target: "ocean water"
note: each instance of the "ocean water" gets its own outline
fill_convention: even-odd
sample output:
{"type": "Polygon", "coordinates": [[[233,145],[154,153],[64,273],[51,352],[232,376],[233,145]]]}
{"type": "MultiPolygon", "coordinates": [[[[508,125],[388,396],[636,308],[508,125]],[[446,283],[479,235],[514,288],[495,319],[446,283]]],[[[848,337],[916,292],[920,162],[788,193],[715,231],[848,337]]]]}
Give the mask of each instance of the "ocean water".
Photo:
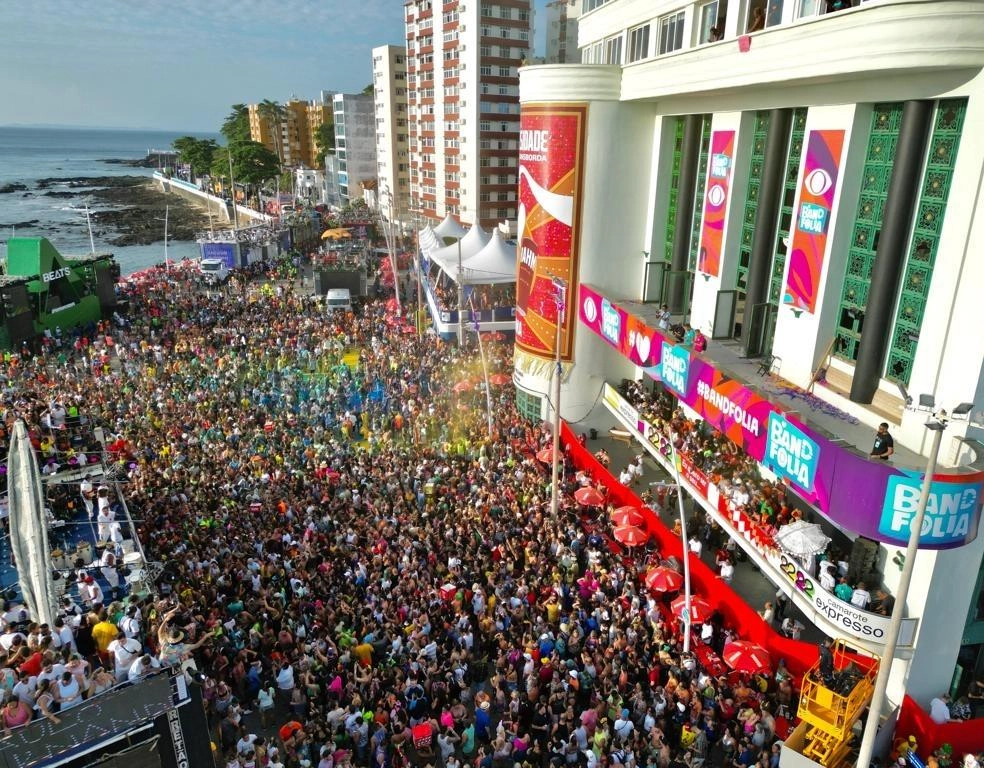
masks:
{"type": "MultiPolygon", "coordinates": [[[[154,170],[107,163],[107,159],[142,159],[149,149],[170,149],[173,141],[186,133],[100,129],[0,127],[0,187],[10,183],[22,183],[28,187],[27,192],[0,193],[0,256],[5,255],[4,243],[11,235],[48,238],[59,251],[67,255],[90,253],[89,235],[84,206],[85,197],[61,198],[44,196],[35,190],[38,179],[56,178],[114,176],[150,176],[154,170]],[[12,225],[37,219],[37,224],[17,228],[12,232],[12,225]]],[[[93,230],[96,252],[114,252],[124,275],[164,261],[163,222],[161,228],[161,242],[145,246],[112,246],[109,241],[116,235],[94,223],[93,230]]],[[[196,242],[168,240],[168,257],[173,260],[198,257],[198,246],[196,242]]],[[[90,210],[98,210],[105,205],[93,200],[89,202],[90,210]]],[[[220,138],[219,134],[194,134],[200,138],[220,138]]],[[[67,189],[53,184],[52,190],[67,189]]]]}

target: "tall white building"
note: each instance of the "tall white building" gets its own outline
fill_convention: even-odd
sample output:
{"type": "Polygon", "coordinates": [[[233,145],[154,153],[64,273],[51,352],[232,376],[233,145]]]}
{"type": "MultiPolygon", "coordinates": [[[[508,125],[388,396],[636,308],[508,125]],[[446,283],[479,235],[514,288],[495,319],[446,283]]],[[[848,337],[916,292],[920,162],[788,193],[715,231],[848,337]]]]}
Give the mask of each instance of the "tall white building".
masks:
{"type": "Polygon", "coordinates": [[[519,119],[518,69],[531,54],[533,15],[531,0],[481,0],[440,4],[429,0],[409,0],[405,5],[410,154],[410,193],[412,209],[427,219],[438,220],[450,213],[467,223],[479,222],[486,229],[517,218],[516,190],[519,119]]]}
{"type": "Polygon", "coordinates": [[[577,42],[577,30],[582,0],[550,0],[546,7],[546,18],[545,63],[580,63],[580,52],[577,42]]]}
{"type": "Polygon", "coordinates": [[[384,45],[372,49],[373,80],[375,115],[375,138],[378,187],[377,192],[381,207],[392,206],[392,220],[409,223],[410,196],[409,175],[409,144],[408,137],[406,48],[402,46],[384,45]],[[392,197],[388,200],[383,198],[387,190],[392,197]]]}
{"type": "Polygon", "coordinates": [[[328,204],[343,205],[362,197],[361,182],[376,180],[376,139],[374,102],[372,94],[333,94],[331,102],[334,120],[335,144],[335,154],[326,158],[326,184],[328,204]]]}
{"type": "MultiPolygon", "coordinates": [[[[871,554],[862,577],[894,593],[931,440],[925,410],[964,404],[946,431],[905,611],[907,626],[887,692],[893,705],[907,692],[924,708],[944,690],[960,694],[984,671],[984,536],[973,537],[980,508],[984,459],[984,333],[980,332],[984,223],[984,4],[967,0],[879,0],[839,3],[804,0],[587,0],[578,25],[583,64],[534,66],[520,72],[524,147],[520,156],[524,207],[539,212],[534,229],[527,220],[517,299],[517,385],[525,412],[548,418],[556,317],[553,277],[566,277],[568,294],[561,354],[569,368],[560,399],[563,416],[582,421],[608,383],[646,378],[694,418],[705,419],[794,490],[815,519],[847,536],[852,552],[871,554]],[[657,310],[665,301],[677,322],[699,328],[712,342],[699,354],[657,330],[657,310]],[[896,444],[891,463],[868,458],[878,423],[887,422],[896,444]],[[799,475],[788,473],[792,453],[777,463],[768,446],[795,434],[799,475]],[[814,400],[794,402],[762,384],[769,371],[814,400]],[[566,250],[541,254],[563,235],[566,250]],[[557,167],[575,181],[560,190],[557,167]],[[555,229],[550,240],[539,238],[545,221],[555,229]]],[[[880,655],[890,626],[884,617],[842,600],[810,578],[776,565],[775,550],[737,524],[713,485],[683,484],[820,630],[880,655]]],[[[646,426],[629,403],[616,418],[645,441],[646,426]]]]}

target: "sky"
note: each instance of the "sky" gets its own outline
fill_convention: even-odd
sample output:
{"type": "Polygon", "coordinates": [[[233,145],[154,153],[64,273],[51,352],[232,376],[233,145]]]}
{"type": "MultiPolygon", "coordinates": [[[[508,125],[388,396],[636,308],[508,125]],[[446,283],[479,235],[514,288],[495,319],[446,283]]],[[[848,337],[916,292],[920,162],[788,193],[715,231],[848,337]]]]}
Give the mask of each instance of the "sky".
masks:
{"type": "MultiPolygon", "coordinates": [[[[358,92],[371,82],[371,49],[379,45],[404,43],[402,0],[105,0],[1,0],[0,26],[4,31],[0,54],[0,125],[53,125],[209,132],[218,131],[232,104],[317,98],[322,90],[358,92]]],[[[545,0],[534,0],[538,21],[543,22],[545,0]]]]}

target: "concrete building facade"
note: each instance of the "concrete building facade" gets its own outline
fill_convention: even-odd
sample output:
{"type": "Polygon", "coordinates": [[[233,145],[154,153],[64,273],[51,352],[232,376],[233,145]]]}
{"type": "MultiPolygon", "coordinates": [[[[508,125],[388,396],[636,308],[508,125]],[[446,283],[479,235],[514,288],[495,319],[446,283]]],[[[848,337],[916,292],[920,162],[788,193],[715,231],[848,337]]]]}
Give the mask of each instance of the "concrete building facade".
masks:
{"type": "Polygon", "coordinates": [[[335,143],[335,155],[326,158],[326,187],[329,204],[343,206],[354,200],[362,197],[362,181],[377,180],[376,158],[376,140],[374,94],[333,94],[331,107],[334,121],[335,143]]]}
{"type": "Polygon", "coordinates": [[[427,220],[440,220],[450,213],[466,223],[478,223],[487,228],[515,219],[517,212],[516,196],[519,117],[518,69],[530,55],[532,46],[533,12],[531,0],[492,0],[440,3],[429,0],[409,0],[405,5],[409,131],[410,196],[412,209],[427,220]]]}
{"type": "MultiPolygon", "coordinates": [[[[984,334],[977,333],[984,266],[976,245],[984,234],[984,141],[984,5],[968,0],[880,0],[832,12],[819,0],[587,0],[579,24],[580,65],[525,67],[520,82],[524,133],[535,117],[537,132],[554,137],[550,114],[581,109],[583,150],[576,152],[580,186],[573,191],[573,254],[568,291],[569,345],[559,410],[566,419],[582,420],[597,404],[606,384],[642,377],[674,383],[675,346],[655,330],[655,309],[668,303],[675,323],[688,323],[712,340],[707,353],[684,356],[721,373],[743,392],[759,391],[755,373],[747,382],[722,368],[722,360],[755,360],[797,389],[872,429],[885,420],[915,476],[929,448],[925,410],[965,403],[964,419],[952,421],[944,439],[941,465],[967,479],[980,499],[975,467],[984,459],[984,334]],[[650,356],[662,346],[663,360],[650,356]]],[[[953,683],[955,691],[984,669],[983,537],[961,547],[920,551],[905,613],[915,621],[890,679],[889,700],[897,704],[906,690],[923,706],[953,683]]],[[[544,347],[541,357],[517,370],[516,381],[527,412],[549,418],[553,345],[549,310],[532,325],[544,347]]],[[[859,483],[884,470],[866,459],[868,448],[843,424],[830,440],[857,459],[859,483]]],[[[890,592],[898,581],[898,543],[877,546],[884,585],[890,592]]],[[[851,539],[863,538],[850,521],[859,510],[817,508],[851,539]]],[[[853,632],[832,619],[842,607],[834,599],[814,620],[830,636],[853,632]]],[[[519,289],[517,316],[526,316],[543,292],[519,289]]],[[[530,247],[532,281],[549,276],[530,247]]],[[[850,639],[877,654],[878,633],[850,639]]],[[[703,391],[707,402],[725,402],[710,382],[703,391]]],[[[811,600],[792,588],[791,598],[818,614],[811,600]]],[[[552,153],[547,139],[533,138],[535,152],[552,153]]]]}
{"type": "Polygon", "coordinates": [[[410,211],[409,157],[406,48],[402,46],[386,45],[374,48],[372,52],[375,117],[375,133],[377,176],[378,184],[375,197],[384,208],[389,208],[394,221],[409,224],[410,211]],[[390,197],[383,200],[387,191],[390,197]]]}

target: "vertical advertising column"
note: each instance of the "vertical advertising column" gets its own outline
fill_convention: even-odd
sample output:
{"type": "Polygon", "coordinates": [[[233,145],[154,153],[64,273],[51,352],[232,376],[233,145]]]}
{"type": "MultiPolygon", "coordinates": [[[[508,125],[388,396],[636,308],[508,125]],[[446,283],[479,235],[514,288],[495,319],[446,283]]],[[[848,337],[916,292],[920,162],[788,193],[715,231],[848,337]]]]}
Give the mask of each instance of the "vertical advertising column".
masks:
{"type": "MultiPolygon", "coordinates": [[[[555,358],[558,314],[557,292],[553,280],[565,280],[567,301],[570,305],[577,301],[580,216],[581,212],[585,132],[588,109],[586,104],[523,103],[521,114],[518,182],[519,186],[518,230],[520,238],[517,262],[515,366],[524,373],[546,377],[555,358]]],[[[564,314],[560,335],[560,359],[566,363],[573,363],[574,332],[577,316],[569,307],[564,314]]]]}

